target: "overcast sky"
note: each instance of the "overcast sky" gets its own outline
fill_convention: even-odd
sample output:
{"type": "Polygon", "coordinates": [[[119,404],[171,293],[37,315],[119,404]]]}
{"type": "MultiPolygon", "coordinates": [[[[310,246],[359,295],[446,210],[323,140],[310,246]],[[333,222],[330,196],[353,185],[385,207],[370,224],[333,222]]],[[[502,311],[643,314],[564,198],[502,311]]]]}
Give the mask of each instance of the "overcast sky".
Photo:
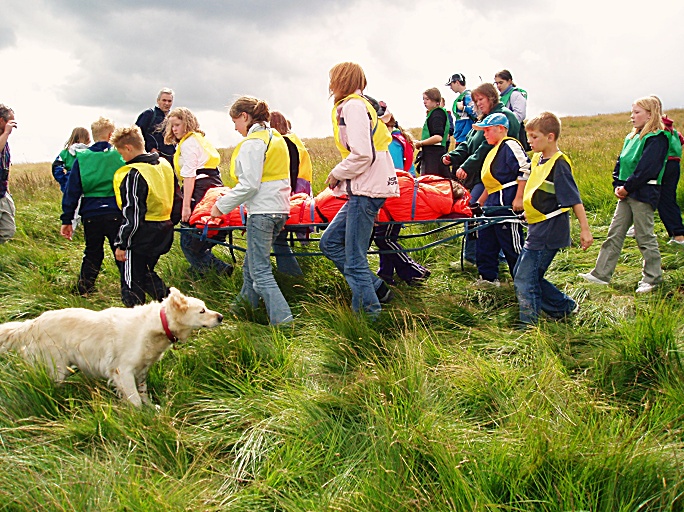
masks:
{"type": "Polygon", "coordinates": [[[368,78],[367,94],[386,101],[400,123],[411,128],[423,125],[422,91],[437,85],[450,105],[455,95],[443,84],[455,71],[465,74],[469,88],[493,79],[495,71],[508,68],[517,84],[529,91],[528,117],[547,109],[565,116],[629,111],[633,98],[658,93],[667,108],[684,107],[681,64],[684,53],[684,1],[584,0],[393,0],[328,1],[324,0],[253,0],[167,1],[4,0],[0,17],[0,101],[14,109],[19,128],[9,137],[14,163],[52,161],[75,126],[87,126],[101,115],[112,118],[118,125],[131,125],[143,109],[153,106],[160,87],[172,87],[176,92],[174,106],[186,106],[195,112],[210,141],[220,148],[235,144],[240,138],[228,116],[227,108],[238,95],[249,94],[265,99],[289,118],[299,137],[331,136],[328,70],[339,61],[360,62],[368,78]]]}

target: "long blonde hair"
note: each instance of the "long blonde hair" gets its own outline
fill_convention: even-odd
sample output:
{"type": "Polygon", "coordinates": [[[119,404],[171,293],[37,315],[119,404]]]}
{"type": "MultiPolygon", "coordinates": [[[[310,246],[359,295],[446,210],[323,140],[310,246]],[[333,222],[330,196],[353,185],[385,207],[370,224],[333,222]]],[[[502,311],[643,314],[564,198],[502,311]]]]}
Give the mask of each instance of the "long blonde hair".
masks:
{"type": "Polygon", "coordinates": [[[88,145],[91,143],[91,139],[89,131],[84,127],[77,127],[72,130],[71,136],[65,143],[64,148],[67,149],[74,144],[78,143],[82,143],[88,145]]]}
{"type": "Polygon", "coordinates": [[[200,128],[198,120],[192,112],[187,107],[178,107],[171,110],[164,121],[164,143],[172,145],[178,143],[180,139],[176,138],[172,131],[170,119],[174,117],[182,121],[185,125],[186,129],[186,133],[195,132],[204,136],[205,134],[200,128]]]}
{"type": "Polygon", "coordinates": [[[359,64],[351,62],[343,62],[337,64],[331,68],[329,75],[330,79],[329,84],[329,90],[331,95],[336,103],[357,90],[363,91],[367,87],[367,82],[364,71],[359,64]]]}
{"type": "Polygon", "coordinates": [[[638,135],[640,136],[666,129],[662,120],[662,105],[659,99],[653,96],[649,96],[640,98],[634,101],[634,105],[636,105],[648,112],[651,116],[642,129],[638,130],[635,126],[628,136],[629,138],[633,138],[638,135]]]}

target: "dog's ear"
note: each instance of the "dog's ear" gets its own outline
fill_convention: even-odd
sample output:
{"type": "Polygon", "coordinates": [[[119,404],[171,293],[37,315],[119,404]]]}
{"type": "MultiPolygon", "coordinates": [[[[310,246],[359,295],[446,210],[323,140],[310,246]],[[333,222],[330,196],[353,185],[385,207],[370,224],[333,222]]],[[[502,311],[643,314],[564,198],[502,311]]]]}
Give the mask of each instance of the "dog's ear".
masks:
{"type": "Polygon", "coordinates": [[[173,308],[181,312],[185,312],[188,308],[187,298],[177,289],[171,286],[170,291],[168,298],[169,305],[173,308]]]}

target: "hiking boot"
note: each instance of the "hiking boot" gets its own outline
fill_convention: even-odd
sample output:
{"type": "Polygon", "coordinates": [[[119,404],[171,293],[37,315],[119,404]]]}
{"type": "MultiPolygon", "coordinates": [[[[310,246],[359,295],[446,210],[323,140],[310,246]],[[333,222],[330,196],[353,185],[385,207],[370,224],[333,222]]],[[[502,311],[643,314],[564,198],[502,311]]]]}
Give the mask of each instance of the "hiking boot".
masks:
{"type": "Polygon", "coordinates": [[[666,243],[669,245],[675,245],[684,246],[684,240],[680,241],[673,237],[666,243]]]}
{"type": "Polygon", "coordinates": [[[383,304],[388,303],[394,298],[394,294],[387,284],[383,281],[380,286],[375,292],[377,296],[380,303],[383,304]]]}
{"type": "Polygon", "coordinates": [[[393,277],[394,276],[392,276],[381,274],[378,273],[377,276],[389,285],[395,285],[395,281],[393,277]]]}
{"type": "Polygon", "coordinates": [[[496,288],[500,287],[500,283],[499,279],[489,280],[482,278],[482,276],[478,276],[480,277],[474,282],[474,286],[479,287],[491,287],[496,288]]]}
{"type": "Polygon", "coordinates": [[[578,276],[582,278],[591,283],[601,285],[608,285],[609,283],[596,277],[592,274],[590,272],[588,273],[579,273],[578,276]]]}
{"type": "Polygon", "coordinates": [[[422,276],[413,278],[408,281],[407,282],[408,285],[414,287],[418,286],[422,286],[431,274],[431,273],[428,269],[422,276]]]}
{"type": "Polygon", "coordinates": [[[230,264],[226,263],[223,265],[219,266],[215,266],[216,272],[219,275],[225,275],[230,277],[232,274],[234,270],[234,266],[230,264]]]}

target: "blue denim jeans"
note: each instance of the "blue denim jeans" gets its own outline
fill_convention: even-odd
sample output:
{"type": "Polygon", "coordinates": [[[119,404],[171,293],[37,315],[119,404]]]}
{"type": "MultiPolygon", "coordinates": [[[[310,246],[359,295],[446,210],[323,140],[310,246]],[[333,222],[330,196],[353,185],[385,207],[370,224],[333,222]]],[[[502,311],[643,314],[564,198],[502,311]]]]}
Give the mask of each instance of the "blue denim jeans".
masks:
{"type": "Polygon", "coordinates": [[[519,317],[521,322],[525,324],[536,324],[541,310],[553,318],[563,318],[573,311],[576,306],[575,301],[543,277],[559,249],[530,250],[523,247],[514,270],[514,286],[519,305],[519,317]]]}
{"type": "Polygon", "coordinates": [[[374,220],[379,210],[385,202],[385,198],[373,198],[365,196],[351,196],[336,215],[321,237],[320,242],[320,248],[324,255],[333,262],[338,269],[344,276],[349,285],[352,292],[352,308],[354,312],[364,311],[372,316],[377,316],[381,310],[381,305],[375,292],[383,282],[370,270],[367,255],[374,227],[374,220]]]}
{"type": "Polygon", "coordinates": [[[299,264],[288,242],[288,232],[284,230],[278,234],[273,243],[273,252],[275,256],[277,269],[280,272],[294,276],[302,276],[303,273],[299,264]]]}
{"type": "Polygon", "coordinates": [[[269,318],[270,324],[275,325],[293,321],[293,317],[290,309],[274,278],[270,257],[271,248],[274,240],[283,228],[287,219],[287,214],[255,214],[249,216],[247,220],[247,251],[245,255],[243,266],[243,286],[237,298],[238,302],[243,301],[255,309],[259,306],[259,297],[263,298],[269,318]]]}

